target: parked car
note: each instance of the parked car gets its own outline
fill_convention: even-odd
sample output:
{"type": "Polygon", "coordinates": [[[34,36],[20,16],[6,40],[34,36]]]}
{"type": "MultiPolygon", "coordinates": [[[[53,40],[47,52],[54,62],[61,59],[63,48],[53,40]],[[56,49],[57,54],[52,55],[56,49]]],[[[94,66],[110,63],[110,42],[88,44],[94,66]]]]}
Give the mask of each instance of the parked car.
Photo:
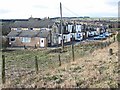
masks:
{"type": "Polygon", "coordinates": [[[104,32],[106,33],[101,34],[104,35],[106,37],[108,37],[112,35],[112,33],[104,32]]]}
{"type": "Polygon", "coordinates": [[[100,35],[95,37],[94,36],[94,40],[105,40],[106,38],[106,36],[102,35],[100,35]]]}

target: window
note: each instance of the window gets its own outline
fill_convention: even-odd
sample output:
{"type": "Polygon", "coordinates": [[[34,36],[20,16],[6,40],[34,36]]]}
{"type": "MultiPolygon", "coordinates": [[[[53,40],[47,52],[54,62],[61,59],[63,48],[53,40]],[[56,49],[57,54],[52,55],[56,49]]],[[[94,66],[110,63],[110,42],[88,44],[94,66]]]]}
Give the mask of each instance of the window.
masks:
{"type": "Polygon", "coordinates": [[[41,40],[41,43],[43,43],[43,40],[41,40]]]}
{"type": "Polygon", "coordinates": [[[22,40],[22,42],[30,42],[31,40],[31,38],[23,37],[22,40]]]}
{"type": "Polygon", "coordinates": [[[15,41],[15,38],[11,38],[11,41],[15,41]]]}
{"type": "Polygon", "coordinates": [[[77,38],[80,38],[81,36],[81,34],[77,34],[77,38]]]}
{"type": "Polygon", "coordinates": [[[30,30],[33,30],[33,28],[30,28],[30,30]]]}

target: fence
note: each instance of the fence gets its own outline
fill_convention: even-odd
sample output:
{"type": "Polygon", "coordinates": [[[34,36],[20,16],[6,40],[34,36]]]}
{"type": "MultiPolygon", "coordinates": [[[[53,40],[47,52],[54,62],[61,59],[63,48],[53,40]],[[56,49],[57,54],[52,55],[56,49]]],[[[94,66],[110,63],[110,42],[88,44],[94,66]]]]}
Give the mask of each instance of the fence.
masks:
{"type": "Polygon", "coordinates": [[[102,49],[108,46],[115,41],[107,41],[105,42],[90,42],[88,43],[84,42],[77,45],[65,46],[64,50],[65,51],[61,52],[61,48],[51,49],[47,49],[29,50],[19,50],[4,52],[2,53],[6,56],[5,57],[3,56],[4,65],[3,66],[3,83],[5,83],[5,79],[8,80],[9,80],[13,83],[19,83],[21,77],[26,75],[31,74],[31,75],[36,72],[36,73],[40,72],[39,73],[47,70],[57,68],[59,66],[61,66],[66,63],[77,60],[79,58],[89,54],[95,50],[98,49],[102,49]]]}

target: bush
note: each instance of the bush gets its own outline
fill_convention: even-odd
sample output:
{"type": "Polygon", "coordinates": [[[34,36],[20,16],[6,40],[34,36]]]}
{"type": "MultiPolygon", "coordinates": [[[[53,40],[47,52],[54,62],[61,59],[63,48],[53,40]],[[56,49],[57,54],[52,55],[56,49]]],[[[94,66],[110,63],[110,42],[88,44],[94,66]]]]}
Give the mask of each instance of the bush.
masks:
{"type": "Polygon", "coordinates": [[[117,41],[120,42],[120,33],[118,33],[117,37],[117,41]]]}
{"type": "Polygon", "coordinates": [[[2,47],[1,47],[4,51],[6,49],[8,45],[8,41],[7,37],[2,37],[2,47]]]}

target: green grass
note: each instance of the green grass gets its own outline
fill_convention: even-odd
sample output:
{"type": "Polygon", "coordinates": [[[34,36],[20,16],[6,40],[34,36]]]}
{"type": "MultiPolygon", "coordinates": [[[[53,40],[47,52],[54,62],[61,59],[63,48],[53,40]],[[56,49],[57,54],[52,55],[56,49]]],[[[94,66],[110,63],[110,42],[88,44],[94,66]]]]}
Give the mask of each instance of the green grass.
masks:
{"type": "Polygon", "coordinates": [[[118,33],[117,38],[118,42],[120,42],[120,33],[118,33]]]}
{"type": "Polygon", "coordinates": [[[113,30],[120,31],[120,28],[112,28],[113,30]]]}
{"type": "MultiPolygon", "coordinates": [[[[35,65],[35,56],[37,56],[39,68],[41,69],[42,67],[42,69],[53,68],[58,67],[59,64],[58,59],[58,51],[57,53],[55,52],[51,52],[51,50],[52,49],[48,49],[32,50],[24,50],[20,49],[22,50],[7,51],[2,53],[6,56],[6,64],[8,68],[10,64],[11,66],[12,64],[16,66],[18,67],[16,68],[23,68],[27,67],[25,68],[30,67],[27,69],[34,69],[35,65]]],[[[83,56],[87,55],[96,49],[95,44],[94,46],[94,42],[93,44],[84,45],[80,45],[74,46],[75,59],[79,58],[83,56]]],[[[60,53],[62,63],[66,63],[71,61],[69,60],[72,60],[72,53],[71,46],[66,46],[64,50],[66,51],[62,53],[60,53]]],[[[54,50],[52,50],[52,51],[56,51],[54,50]]]]}
{"type": "MultiPolygon", "coordinates": [[[[37,56],[38,63],[39,69],[40,72],[48,70],[53,68],[57,68],[59,67],[59,63],[58,56],[60,54],[61,62],[62,66],[64,63],[68,63],[72,61],[72,53],[71,46],[65,46],[64,51],[66,52],[61,53],[57,52],[57,50],[45,49],[37,49],[39,50],[30,49],[22,50],[24,49],[15,50],[11,50],[5,51],[1,54],[4,54],[6,57],[6,75],[7,79],[11,79],[12,81],[10,82],[14,82],[14,80],[18,80],[17,74],[19,73],[22,77],[23,76],[27,75],[27,72],[35,72],[35,56],[37,56]]],[[[86,56],[90,53],[96,49],[98,49],[95,47],[99,45],[97,45],[95,46],[93,42],[92,44],[88,44],[84,45],[80,44],[81,45],[76,45],[74,46],[75,60],[80,58],[86,55],[86,56]]],[[[78,71],[76,72],[80,72],[82,71],[81,67],[77,67],[72,70],[74,72],[78,71]]],[[[57,76],[57,77],[56,82],[61,83],[62,81],[60,80],[62,79],[57,76]]],[[[52,79],[56,78],[56,76],[54,77],[49,76],[51,77],[47,77],[47,79],[51,79],[52,77],[52,79]]],[[[99,42],[98,44],[100,45],[99,42]]],[[[20,78],[19,79],[20,81],[20,78]]]]}

